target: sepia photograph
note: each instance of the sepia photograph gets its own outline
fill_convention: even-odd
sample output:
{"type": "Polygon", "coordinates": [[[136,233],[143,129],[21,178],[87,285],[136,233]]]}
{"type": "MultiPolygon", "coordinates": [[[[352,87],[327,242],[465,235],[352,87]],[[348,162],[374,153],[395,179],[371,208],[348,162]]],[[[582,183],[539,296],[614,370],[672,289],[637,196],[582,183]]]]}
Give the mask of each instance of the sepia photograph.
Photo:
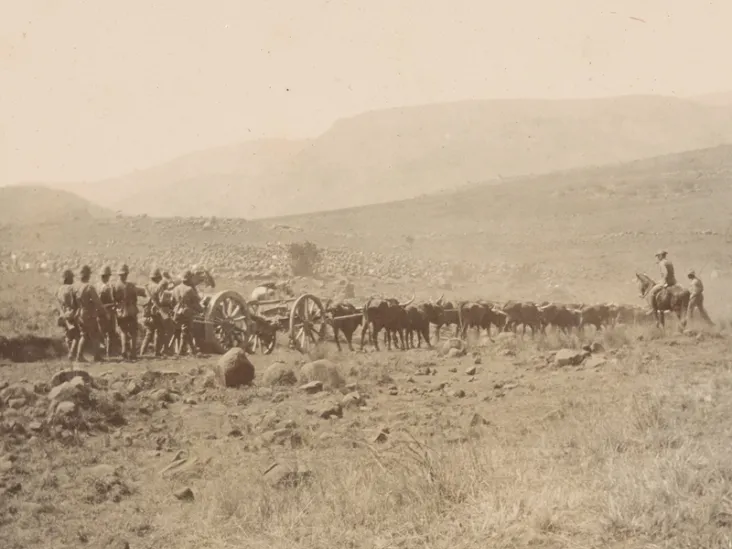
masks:
{"type": "Polygon", "coordinates": [[[732,1],[419,0],[0,0],[0,549],[732,549],[732,63],[732,1]]]}

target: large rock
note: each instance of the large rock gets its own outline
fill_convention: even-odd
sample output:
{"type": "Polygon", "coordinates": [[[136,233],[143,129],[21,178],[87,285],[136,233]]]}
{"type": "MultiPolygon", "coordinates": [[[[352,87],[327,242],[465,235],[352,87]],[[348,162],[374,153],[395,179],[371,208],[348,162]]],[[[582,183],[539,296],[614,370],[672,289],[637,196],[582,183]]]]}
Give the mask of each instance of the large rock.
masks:
{"type": "Polygon", "coordinates": [[[92,378],[88,371],[77,369],[70,369],[68,370],[61,370],[53,375],[50,383],[51,387],[56,387],[77,377],[83,378],[84,383],[92,385],[93,381],[92,378]]]}
{"type": "Polygon", "coordinates": [[[226,352],[218,361],[216,373],[220,383],[225,387],[230,387],[234,388],[252,384],[255,376],[255,369],[243,349],[236,347],[226,352]]]}
{"type": "Polygon", "coordinates": [[[262,377],[264,385],[271,386],[293,386],[298,382],[297,377],[293,369],[287,364],[280,362],[275,362],[266,369],[262,377]]]}
{"type": "Polygon", "coordinates": [[[78,376],[68,381],[63,382],[56,386],[49,392],[48,397],[52,402],[72,402],[77,405],[84,405],[89,401],[90,393],[90,389],[82,377],[78,376]]]}
{"type": "Polygon", "coordinates": [[[302,365],[300,372],[300,381],[306,383],[312,381],[318,381],[322,382],[323,386],[332,389],[338,389],[346,384],[336,365],[328,359],[321,359],[302,365]]]}

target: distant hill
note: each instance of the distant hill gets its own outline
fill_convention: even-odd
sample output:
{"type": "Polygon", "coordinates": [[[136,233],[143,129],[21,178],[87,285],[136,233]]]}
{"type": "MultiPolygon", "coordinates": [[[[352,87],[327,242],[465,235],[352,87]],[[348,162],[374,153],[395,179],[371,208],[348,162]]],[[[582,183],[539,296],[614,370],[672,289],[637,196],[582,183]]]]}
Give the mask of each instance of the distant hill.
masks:
{"type": "MultiPolygon", "coordinates": [[[[502,185],[489,181],[438,194],[370,206],[258,220],[222,219],[212,226],[199,219],[127,217],[104,220],[91,219],[33,227],[9,226],[0,229],[0,250],[23,250],[34,255],[50,250],[64,258],[101,258],[171,265],[195,262],[209,264],[219,272],[242,269],[251,259],[242,247],[309,240],[323,247],[351,250],[349,263],[382,266],[378,254],[396,254],[419,268],[420,260],[444,261],[447,268],[465,260],[482,266],[471,272],[492,295],[570,294],[637,301],[634,271],[645,270],[655,277],[654,252],[661,247],[668,249],[679,272],[696,267],[707,278],[713,270],[732,275],[732,144],[601,167],[570,169],[542,175],[507,178],[502,185]]],[[[706,282],[715,299],[732,299],[728,277],[706,282]]],[[[418,279],[412,282],[417,290],[427,290],[431,281],[418,279]]],[[[398,275],[409,277],[409,268],[399,267],[398,275]]]]}
{"type": "Polygon", "coordinates": [[[113,215],[111,211],[90,202],[68,191],[48,188],[40,185],[0,187],[0,223],[11,224],[30,224],[52,222],[59,222],[98,218],[107,218],[113,215]]]}
{"type": "Polygon", "coordinates": [[[603,165],[732,142],[732,107],[707,105],[688,100],[657,96],[631,96],[599,99],[573,100],[503,100],[471,101],[400,108],[371,112],[339,121],[318,138],[308,141],[262,141],[192,154],[151,169],[134,173],[118,179],[67,187],[104,206],[127,213],[145,213],[158,216],[187,215],[239,216],[253,218],[350,207],[410,198],[438,191],[455,189],[474,182],[594,165],[603,165]]]}
{"type": "Polygon", "coordinates": [[[732,91],[728,91],[726,92],[720,92],[705,94],[693,97],[691,99],[700,103],[717,106],[732,106],[732,91]]]}

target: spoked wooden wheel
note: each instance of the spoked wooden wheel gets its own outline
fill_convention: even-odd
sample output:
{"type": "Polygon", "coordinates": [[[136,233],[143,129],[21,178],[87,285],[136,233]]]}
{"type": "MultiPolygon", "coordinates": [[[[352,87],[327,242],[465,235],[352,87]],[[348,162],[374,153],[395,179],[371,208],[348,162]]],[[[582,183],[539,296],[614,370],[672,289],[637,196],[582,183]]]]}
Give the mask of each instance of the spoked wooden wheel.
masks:
{"type": "Polygon", "coordinates": [[[272,330],[271,332],[267,331],[258,331],[252,334],[249,339],[249,347],[248,351],[251,353],[261,352],[263,354],[268,355],[272,353],[276,345],[276,330],[272,330]]]}
{"type": "Polygon", "coordinates": [[[236,346],[246,349],[249,341],[249,336],[252,332],[251,327],[251,320],[247,303],[240,294],[234,291],[227,290],[214,295],[211,299],[207,308],[206,317],[206,343],[216,348],[218,352],[225,352],[236,346]]]}
{"type": "Polygon", "coordinates": [[[325,310],[320,300],[315,296],[311,294],[304,294],[296,300],[291,310],[290,317],[290,339],[291,345],[301,353],[305,353],[323,340],[325,336],[326,326],[325,310]]]}

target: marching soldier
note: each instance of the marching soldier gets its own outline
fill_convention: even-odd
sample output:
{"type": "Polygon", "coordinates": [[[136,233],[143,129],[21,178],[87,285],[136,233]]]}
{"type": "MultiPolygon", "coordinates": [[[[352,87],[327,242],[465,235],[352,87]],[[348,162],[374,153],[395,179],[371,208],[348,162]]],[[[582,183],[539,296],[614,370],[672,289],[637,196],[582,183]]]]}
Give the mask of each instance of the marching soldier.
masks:
{"type": "Polygon", "coordinates": [[[137,339],[138,329],[137,318],[138,314],[137,299],[137,288],[135,284],[126,280],[129,274],[129,268],[126,264],[122,264],[118,271],[118,279],[113,288],[113,292],[118,326],[120,331],[122,346],[122,357],[133,360],[137,358],[137,339]]]}
{"type": "Polygon", "coordinates": [[[100,318],[100,327],[104,342],[106,353],[108,359],[113,354],[112,349],[118,338],[116,330],[117,326],[114,308],[115,304],[113,290],[113,286],[110,280],[112,273],[110,265],[105,265],[102,270],[101,275],[101,281],[97,286],[97,291],[107,313],[107,320],[100,318]]]}
{"type": "Polygon", "coordinates": [[[101,355],[99,324],[99,316],[104,317],[107,322],[107,314],[97,292],[95,287],[90,283],[91,269],[88,265],[83,265],[80,274],[80,282],[75,286],[74,291],[79,310],[78,314],[80,334],[80,338],[77,346],[76,359],[80,362],[86,362],[83,355],[84,345],[88,344],[92,350],[94,361],[101,361],[101,355]]]}
{"type": "Polygon", "coordinates": [[[172,297],[174,304],[173,317],[176,327],[176,331],[180,332],[180,343],[176,355],[181,356],[189,345],[192,354],[196,354],[196,347],[193,340],[192,331],[192,325],[194,316],[203,312],[203,310],[197,290],[193,285],[193,274],[191,270],[187,270],[183,275],[181,284],[177,285],[172,292],[172,297]]]}
{"type": "Polygon", "coordinates": [[[63,283],[57,291],[56,296],[59,307],[60,315],[58,319],[58,326],[64,329],[65,339],[68,349],[68,359],[73,360],[76,351],[80,336],[79,328],[77,322],[78,305],[74,291],[74,274],[69,268],[63,271],[62,280],[63,283]]]}
{"type": "Polygon", "coordinates": [[[150,280],[144,287],[147,299],[143,305],[143,324],[146,328],[146,332],[142,343],[141,354],[145,354],[149,344],[153,342],[154,354],[157,357],[161,356],[162,349],[165,345],[165,339],[163,314],[161,300],[162,291],[167,287],[166,283],[162,281],[162,274],[160,268],[155,268],[150,275],[150,280]]]}
{"type": "Polygon", "coordinates": [[[662,278],[660,282],[655,285],[651,290],[649,294],[649,303],[652,311],[655,307],[655,300],[656,296],[661,289],[675,286],[677,283],[673,264],[667,258],[667,252],[662,250],[656,253],[656,257],[659,267],[660,273],[662,278]]]}
{"type": "Polygon", "coordinates": [[[701,316],[705,323],[710,326],[714,326],[713,322],[710,318],[705,309],[703,304],[704,300],[703,291],[704,293],[704,287],[702,282],[696,275],[695,271],[691,270],[687,275],[691,283],[689,288],[690,294],[690,299],[687,312],[688,319],[691,319],[695,309],[698,309],[701,316]]]}

